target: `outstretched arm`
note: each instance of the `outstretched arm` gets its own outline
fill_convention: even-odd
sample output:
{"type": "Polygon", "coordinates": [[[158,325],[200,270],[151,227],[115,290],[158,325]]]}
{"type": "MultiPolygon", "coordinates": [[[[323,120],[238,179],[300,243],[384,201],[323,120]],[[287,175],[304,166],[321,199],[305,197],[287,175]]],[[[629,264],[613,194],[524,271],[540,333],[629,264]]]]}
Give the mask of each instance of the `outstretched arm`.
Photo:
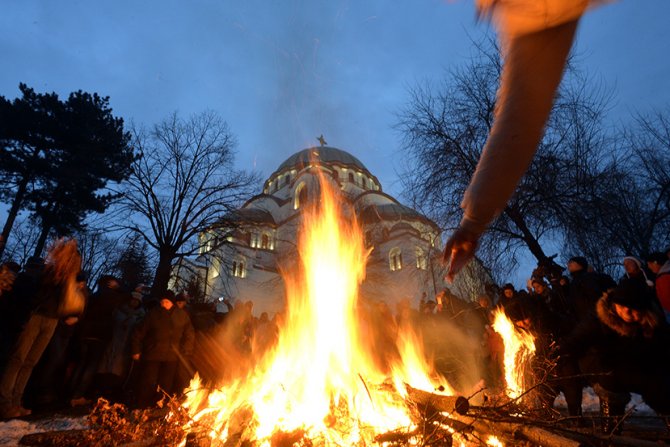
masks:
{"type": "Polygon", "coordinates": [[[455,275],[473,258],[480,237],[489,225],[503,210],[529,165],[541,139],[574,37],[577,25],[577,20],[555,27],[511,38],[506,43],[506,51],[493,126],[461,205],[465,213],[458,228],[447,242],[443,258],[448,267],[447,280],[451,282],[455,275]]]}

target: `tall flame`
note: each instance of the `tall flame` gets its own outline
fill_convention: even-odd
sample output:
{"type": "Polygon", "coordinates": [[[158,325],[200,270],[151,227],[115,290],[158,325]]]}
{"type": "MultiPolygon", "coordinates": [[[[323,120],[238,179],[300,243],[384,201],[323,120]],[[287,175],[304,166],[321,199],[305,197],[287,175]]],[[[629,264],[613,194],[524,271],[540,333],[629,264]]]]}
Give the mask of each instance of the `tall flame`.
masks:
{"type": "Polygon", "coordinates": [[[276,347],[247,375],[211,392],[197,389],[201,386],[197,381],[191,384],[192,390],[185,405],[194,419],[212,427],[211,437],[223,441],[235,437],[252,440],[258,445],[269,445],[274,434],[300,431],[324,445],[349,445],[372,442],[376,433],[402,428],[412,429],[413,424],[403,398],[406,392],[405,383],[417,388],[433,391],[442,378],[432,379],[418,339],[409,332],[400,332],[396,345],[397,360],[387,368],[380,367],[365,340],[363,303],[358,300],[358,287],[364,278],[366,262],[369,253],[364,246],[362,231],[352,211],[346,216],[329,181],[321,178],[321,198],[318,204],[305,209],[298,244],[300,265],[297,272],[284,274],[287,297],[286,318],[281,328],[276,347]]]}
{"type": "Polygon", "coordinates": [[[494,318],[493,329],[500,335],[503,340],[504,348],[503,365],[506,384],[506,392],[508,397],[513,398],[519,397],[524,392],[524,377],[526,373],[528,364],[535,352],[534,337],[529,333],[517,330],[511,320],[507,318],[503,309],[497,309],[494,314],[494,318]]]}

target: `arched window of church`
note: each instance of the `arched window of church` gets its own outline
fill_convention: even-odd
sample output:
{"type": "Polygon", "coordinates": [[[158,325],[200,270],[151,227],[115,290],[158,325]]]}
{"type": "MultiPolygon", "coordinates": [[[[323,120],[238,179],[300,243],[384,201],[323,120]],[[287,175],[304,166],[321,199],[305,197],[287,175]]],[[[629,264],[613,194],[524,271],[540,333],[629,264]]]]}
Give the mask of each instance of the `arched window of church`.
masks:
{"type": "Polygon", "coordinates": [[[246,263],[244,259],[238,258],[233,261],[232,266],[232,270],[233,276],[240,278],[245,278],[246,276],[246,263]]]}
{"type": "Polygon", "coordinates": [[[353,172],[349,172],[348,175],[348,179],[350,183],[355,183],[355,177],[353,172]]]}
{"type": "Polygon", "coordinates": [[[263,233],[261,236],[261,248],[264,249],[271,249],[270,238],[270,237],[267,233],[263,233]]]}
{"type": "Polygon", "coordinates": [[[395,247],[390,250],[389,255],[389,266],[391,271],[396,271],[402,269],[402,253],[400,248],[395,247]]]}
{"type": "Polygon", "coordinates": [[[428,269],[427,268],[428,262],[427,258],[426,253],[421,247],[416,247],[415,250],[416,261],[416,265],[417,269],[424,270],[428,269]]]}
{"type": "Polygon", "coordinates": [[[306,203],[308,196],[308,191],[306,186],[304,183],[300,183],[295,191],[294,202],[294,209],[298,209],[306,203]]]}
{"type": "Polygon", "coordinates": [[[365,177],[362,177],[362,186],[365,190],[367,187],[367,185],[365,177]]]}
{"type": "Polygon", "coordinates": [[[289,185],[290,181],[290,176],[288,173],[285,177],[284,181],[284,185],[289,185]]]}

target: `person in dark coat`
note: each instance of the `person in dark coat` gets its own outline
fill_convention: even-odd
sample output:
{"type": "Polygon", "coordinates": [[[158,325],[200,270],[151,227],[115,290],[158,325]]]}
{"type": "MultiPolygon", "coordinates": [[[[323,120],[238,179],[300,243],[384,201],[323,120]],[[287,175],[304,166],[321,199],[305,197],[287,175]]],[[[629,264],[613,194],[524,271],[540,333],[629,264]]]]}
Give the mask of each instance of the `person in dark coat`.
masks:
{"type": "Polygon", "coordinates": [[[89,298],[80,326],[79,338],[78,336],[80,359],[72,377],[72,392],[71,405],[75,406],[89,403],[87,396],[99,367],[101,360],[112,337],[113,326],[114,322],[113,317],[114,311],[119,308],[126,299],[126,294],[122,292],[120,280],[111,275],[103,275],[99,278],[97,291],[89,298]]]}
{"type": "Polygon", "coordinates": [[[134,291],[128,296],[128,301],[114,311],[112,317],[112,338],[108,344],[98,370],[106,386],[108,396],[113,399],[120,397],[124,382],[131,372],[131,354],[130,339],[134,329],[141,322],[145,315],[142,305],[142,296],[140,292],[134,291]]]}
{"type": "Polygon", "coordinates": [[[85,303],[85,296],[78,287],[76,279],[81,269],[81,259],[75,239],[66,240],[60,239],[50,250],[46,270],[32,306],[33,311],[19,336],[0,381],[0,417],[12,418],[30,415],[31,411],[22,406],[23,395],[25,388],[35,366],[41,357],[55,331],[59,318],[82,311],[85,303]]]}
{"type": "Polygon", "coordinates": [[[670,329],[661,312],[654,305],[648,289],[642,282],[628,280],[603,295],[597,302],[595,315],[583,321],[561,345],[562,354],[576,358],[583,373],[589,375],[600,400],[603,419],[603,430],[609,432],[615,424],[609,416],[622,416],[631,392],[641,394],[645,402],[660,414],[670,414],[670,329]]]}
{"type": "Polygon", "coordinates": [[[22,271],[19,272],[12,285],[11,292],[3,296],[2,311],[0,319],[3,346],[0,360],[4,366],[7,360],[11,350],[23,328],[30,317],[32,307],[35,302],[35,297],[39,290],[44,269],[44,259],[31,256],[26,262],[22,271]]]}
{"type": "Polygon", "coordinates": [[[137,404],[141,407],[146,407],[156,403],[155,399],[157,386],[168,393],[172,393],[175,375],[179,362],[183,362],[192,355],[194,344],[194,330],[190,319],[187,313],[175,305],[175,297],[173,292],[167,290],[161,297],[159,305],[153,308],[136,328],[131,339],[131,346],[132,358],[137,361],[141,359],[142,374],[139,379],[138,388],[138,400],[137,404]]]}
{"type": "Polygon", "coordinates": [[[558,345],[572,327],[565,320],[551,311],[546,302],[534,295],[528,295],[521,297],[506,309],[506,314],[514,323],[518,330],[526,331],[534,336],[535,354],[532,366],[535,382],[547,381],[538,388],[540,400],[545,407],[551,407],[559,391],[564,393],[568,407],[568,411],[571,416],[582,416],[582,396],[583,382],[577,378],[579,371],[576,360],[570,357],[562,357],[558,355],[558,345]]]}
{"type": "Polygon", "coordinates": [[[588,263],[584,257],[578,256],[570,259],[567,264],[568,270],[572,278],[570,284],[568,301],[575,310],[575,316],[578,321],[591,315],[595,314],[595,305],[598,300],[606,290],[603,286],[596,273],[588,271],[588,263]]]}

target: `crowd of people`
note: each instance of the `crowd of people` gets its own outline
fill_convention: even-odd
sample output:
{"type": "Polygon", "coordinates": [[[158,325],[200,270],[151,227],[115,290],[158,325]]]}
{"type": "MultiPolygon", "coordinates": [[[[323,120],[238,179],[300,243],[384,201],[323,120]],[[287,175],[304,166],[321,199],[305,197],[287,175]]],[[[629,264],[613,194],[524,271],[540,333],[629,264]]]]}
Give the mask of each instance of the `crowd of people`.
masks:
{"type": "Polygon", "coordinates": [[[532,377],[527,387],[536,386],[541,407],[551,408],[559,392],[564,393],[570,415],[579,421],[582,414],[582,394],[584,386],[591,385],[599,398],[604,431],[620,430],[617,420],[623,415],[631,393],[639,393],[650,407],[660,414],[670,414],[670,327],[667,322],[670,311],[670,266],[669,253],[656,252],[649,255],[644,262],[633,256],[625,256],[622,263],[625,273],[617,282],[607,274],[594,272],[584,257],[572,257],[567,264],[567,275],[563,275],[561,269],[536,269],[524,290],[516,290],[512,284],[506,284],[498,290],[496,306],[492,306],[490,296],[482,296],[477,303],[467,303],[446,293],[448,306],[445,311],[444,303],[428,303],[426,312],[447,317],[451,320],[460,319],[459,324],[474,333],[484,344],[480,354],[484,362],[488,385],[494,387],[500,379],[501,340],[491,329],[494,308],[501,309],[514,324],[516,330],[533,334],[536,351],[532,363],[532,377]]]}
{"type": "MultiPolygon", "coordinates": [[[[113,275],[101,275],[92,294],[82,272],[75,240],[58,242],[45,259],[31,257],[22,267],[8,261],[0,267],[1,344],[0,417],[11,418],[29,415],[33,409],[89,405],[99,396],[138,408],[154,406],[161,397],[174,395],[185,389],[196,372],[209,384],[236,377],[253,365],[277,340],[282,314],[253,316],[253,302],[223,301],[227,312],[218,312],[214,303],[193,303],[185,292],[176,294],[168,290],[154,298],[143,284],[125,284],[113,275]]],[[[604,420],[622,414],[632,391],[641,394],[647,404],[660,413],[670,414],[670,330],[666,317],[670,315],[670,261],[666,252],[649,254],[645,263],[631,255],[623,258],[624,276],[617,282],[605,274],[594,272],[582,256],[569,259],[566,276],[557,268],[536,268],[525,289],[518,290],[511,284],[492,286],[474,301],[465,300],[445,289],[434,300],[423,297],[417,309],[407,300],[401,300],[393,311],[387,303],[361,303],[363,325],[367,326],[373,353],[382,368],[388,368],[397,352],[399,328],[409,326],[422,337],[425,350],[452,385],[465,389],[469,380],[483,378],[488,389],[502,388],[502,342],[492,329],[494,311],[502,310],[518,329],[534,335],[536,351],[532,369],[542,403],[550,408],[559,392],[564,392],[570,415],[581,416],[582,388],[591,384],[600,398],[604,420]]]]}
{"type": "Polygon", "coordinates": [[[212,382],[244,366],[230,358],[248,359],[252,350],[266,349],[276,335],[276,324],[265,314],[253,318],[252,303],[222,301],[228,312],[217,312],[215,303],[191,303],[187,292],[175,293],[168,290],[153,298],[148,286],[141,284],[125,284],[113,275],[102,275],[94,287],[89,287],[86,277],[80,271],[80,262],[75,240],[59,241],[45,259],[30,257],[23,267],[8,261],[0,266],[0,372],[0,417],[5,419],[31,415],[31,409],[51,410],[67,406],[88,406],[99,396],[137,408],[151,407],[164,396],[171,396],[183,390],[197,371],[203,377],[212,382]]]}

